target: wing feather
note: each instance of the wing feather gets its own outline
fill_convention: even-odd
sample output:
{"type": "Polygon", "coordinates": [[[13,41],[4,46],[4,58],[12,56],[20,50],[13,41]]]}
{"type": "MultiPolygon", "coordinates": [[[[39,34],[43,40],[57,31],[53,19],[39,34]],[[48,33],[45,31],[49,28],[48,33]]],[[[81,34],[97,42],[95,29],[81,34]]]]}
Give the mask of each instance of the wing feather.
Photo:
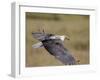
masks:
{"type": "Polygon", "coordinates": [[[32,45],[32,48],[43,48],[43,46],[42,42],[38,42],[38,43],[32,45]]]}
{"type": "Polygon", "coordinates": [[[47,36],[47,34],[41,33],[32,33],[33,37],[39,40],[39,41],[44,40],[45,40],[45,36],[47,36]]]}
{"type": "Polygon", "coordinates": [[[44,46],[47,51],[54,56],[56,57],[54,58],[56,58],[66,65],[72,65],[76,63],[74,58],[71,54],[64,46],[61,41],[56,41],[58,40],[53,41],[55,40],[49,40],[51,41],[43,42],[43,44],[44,46]]]}

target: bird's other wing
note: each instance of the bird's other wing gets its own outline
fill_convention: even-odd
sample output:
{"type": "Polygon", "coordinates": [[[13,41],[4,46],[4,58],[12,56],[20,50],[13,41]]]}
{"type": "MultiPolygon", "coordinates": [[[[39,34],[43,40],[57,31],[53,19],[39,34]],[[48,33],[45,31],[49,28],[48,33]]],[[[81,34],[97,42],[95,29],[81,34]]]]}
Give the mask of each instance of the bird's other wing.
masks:
{"type": "Polygon", "coordinates": [[[54,58],[56,58],[66,65],[72,65],[76,64],[75,58],[72,56],[70,52],[66,49],[62,43],[63,42],[58,41],[54,40],[56,41],[45,42],[47,43],[44,42],[43,44],[47,51],[54,56],[56,57],[54,58]]]}
{"type": "Polygon", "coordinates": [[[38,42],[38,43],[32,45],[32,48],[43,48],[43,46],[42,42],[38,42]]]}
{"type": "Polygon", "coordinates": [[[40,41],[45,40],[45,38],[46,34],[42,33],[41,33],[35,32],[37,33],[32,33],[33,37],[39,40],[40,41]]]}
{"type": "Polygon", "coordinates": [[[50,34],[44,33],[34,32],[36,33],[32,33],[33,37],[40,41],[48,40],[52,38],[49,37],[54,36],[54,34],[50,34]]]}

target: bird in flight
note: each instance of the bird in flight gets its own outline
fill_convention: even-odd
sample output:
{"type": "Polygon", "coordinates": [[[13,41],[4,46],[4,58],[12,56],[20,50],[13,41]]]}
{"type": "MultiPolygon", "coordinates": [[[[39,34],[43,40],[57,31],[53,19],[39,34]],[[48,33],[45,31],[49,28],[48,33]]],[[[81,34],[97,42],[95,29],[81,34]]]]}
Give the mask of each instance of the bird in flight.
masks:
{"type": "Polygon", "coordinates": [[[68,37],[64,35],[60,36],[61,35],[50,34],[42,32],[33,32],[32,35],[35,39],[39,40],[39,42],[35,44],[32,45],[33,48],[39,48],[43,47],[53,56],[64,64],[67,65],[72,65],[76,64],[76,60],[75,59],[68,50],[68,49],[65,48],[63,44],[64,39],[68,39],[69,41],[69,38],[68,37]]]}

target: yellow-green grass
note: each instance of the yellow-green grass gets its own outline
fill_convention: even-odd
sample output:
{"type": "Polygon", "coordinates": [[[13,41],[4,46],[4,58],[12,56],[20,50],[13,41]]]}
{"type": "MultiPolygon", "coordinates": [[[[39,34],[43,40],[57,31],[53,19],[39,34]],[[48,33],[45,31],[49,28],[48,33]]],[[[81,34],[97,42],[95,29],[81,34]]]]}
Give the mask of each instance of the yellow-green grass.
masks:
{"type": "Polygon", "coordinates": [[[40,29],[42,31],[44,29],[46,33],[51,33],[61,35],[65,35],[69,36],[70,40],[66,40],[64,41],[64,45],[71,53],[75,58],[76,60],[80,60],[81,61],[77,64],[89,64],[89,56],[90,58],[89,53],[89,16],[87,15],[78,15],[70,14],[72,15],[66,14],[67,15],[59,14],[60,15],[54,14],[49,14],[33,13],[26,13],[26,67],[44,66],[52,66],[65,65],[63,64],[59,61],[60,60],[54,59],[56,58],[48,53],[50,52],[48,52],[43,48],[34,49],[33,50],[32,45],[38,42],[38,40],[36,40],[36,39],[32,37],[32,32],[39,32],[40,29]]]}

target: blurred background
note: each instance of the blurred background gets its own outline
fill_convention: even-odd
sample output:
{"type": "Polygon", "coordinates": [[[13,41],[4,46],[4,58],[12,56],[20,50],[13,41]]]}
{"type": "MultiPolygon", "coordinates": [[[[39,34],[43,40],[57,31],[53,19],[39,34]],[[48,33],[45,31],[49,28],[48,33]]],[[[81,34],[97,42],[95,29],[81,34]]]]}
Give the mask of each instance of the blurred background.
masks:
{"type": "Polygon", "coordinates": [[[36,40],[36,39],[32,37],[32,32],[40,32],[38,31],[42,32],[43,28],[45,32],[48,33],[56,34],[61,35],[65,35],[69,36],[70,40],[66,40],[64,41],[64,45],[71,53],[75,58],[76,60],[80,60],[81,61],[77,64],[80,65],[85,64],[89,64],[89,15],[83,15],[67,14],[60,14],[38,13],[26,12],[26,67],[49,66],[54,66],[65,65],[63,64],[58,60],[47,52],[44,48],[40,48],[34,49],[33,50],[32,45],[38,42],[38,40],[36,40]]]}

